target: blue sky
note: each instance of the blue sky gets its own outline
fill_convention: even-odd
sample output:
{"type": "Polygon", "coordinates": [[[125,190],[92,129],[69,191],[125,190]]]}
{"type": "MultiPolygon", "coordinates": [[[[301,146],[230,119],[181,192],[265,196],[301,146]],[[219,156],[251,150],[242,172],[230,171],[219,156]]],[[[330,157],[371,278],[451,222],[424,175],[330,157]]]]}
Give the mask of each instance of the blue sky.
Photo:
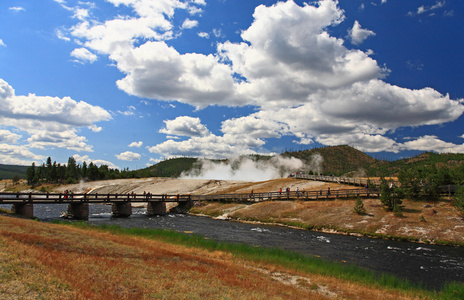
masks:
{"type": "Polygon", "coordinates": [[[48,156],[63,164],[72,156],[79,162],[106,164],[114,168],[143,168],[167,158],[182,156],[223,158],[246,154],[272,154],[324,146],[348,144],[375,157],[392,159],[410,156],[424,151],[447,152],[464,152],[464,83],[462,79],[464,39],[464,2],[447,0],[339,0],[312,1],[206,0],[116,0],[94,1],[46,0],[12,0],[0,2],[0,163],[27,165],[44,162],[48,156]]]}

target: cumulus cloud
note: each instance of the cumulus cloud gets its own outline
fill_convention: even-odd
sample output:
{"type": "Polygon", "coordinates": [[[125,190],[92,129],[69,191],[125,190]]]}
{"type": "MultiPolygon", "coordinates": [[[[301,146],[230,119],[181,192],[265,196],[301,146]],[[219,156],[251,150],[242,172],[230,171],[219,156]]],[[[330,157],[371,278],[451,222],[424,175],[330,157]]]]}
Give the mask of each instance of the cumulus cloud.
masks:
{"type": "Polygon", "coordinates": [[[198,26],[198,21],[196,20],[191,20],[187,18],[183,23],[181,26],[182,29],[190,29],[195,27],[198,26]]]}
{"type": "Polygon", "coordinates": [[[6,44],[4,43],[2,39],[0,39],[0,47],[6,47],[6,44]]]}
{"type": "Polygon", "coordinates": [[[44,160],[46,156],[38,155],[33,153],[28,149],[24,146],[20,145],[13,145],[4,143],[0,143],[0,160],[3,164],[24,165],[28,165],[33,163],[31,162],[39,162],[44,160]]]}
{"type": "Polygon", "coordinates": [[[98,166],[106,165],[107,166],[110,168],[115,169],[120,169],[119,167],[108,161],[100,159],[92,159],[87,155],[83,155],[83,156],[76,154],[72,156],[76,161],[77,163],[81,163],[86,162],[87,166],[88,165],[91,163],[98,166]]]}
{"type": "MultiPolygon", "coordinates": [[[[464,113],[464,107],[461,100],[454,100],[429,87],[413,90],[385,83],[390,70],[381,66],[370,56],[372,52],[346,47],[343,39],[333,35],[331,29],[345,21],[344,12],[335,0],[323,0],[301,6],[292,1],[280,2],[270,6],[259,5],[254,11],[252,24],[240,34],[243,42],[229,42],[219,43],[215,54],[181,53],[165,41],[179,36],[171,21],[176,10],[192,11],[192,7],[200,7],[204,2],[125,0],[110,0],[116,6],[126,6],[132,9],[134,15],[122,16],[103,22],[83,20],[70,29],[70,34],[93,53],[107,54],[124,77],[117,81],[117,86],[128,94],[144,98],[166,101],[174,100],[200,108],[212,105],[237,106],[253,106],[258,111],[247,116],[226,120],[222,124],[222,136],[214,135],[197,118],[183,117],[165,121],[166,126],[158,132],[168,134],[169,140],[149,148],[151,152],[167,157],[183,155],[206,157],[225,157],[235,153],[258,153],[266,143],[265,139],[294,135],[302,145],[317,142],[328,145],[346,143],[369,152],[386,151],[398,152],[405,147],[385,135],[397,128],[439,124],[456,120],[464,113]],[[173,141],[173,135],[188,138],[173,141]]],[[[356,20],[348,37],[355,46],[376,33],[362,28],[356,20]]],[[[421,9],[417,13],[438,9],[445,4],[439,1],[435,5],[421,9]]],[[[410,142],[407,147],[420,146],[410,142]]]]}
{"type": "Polygon", "coordinates": [[[464,153],[464,144],[458,145],[441,140],[436,136],[430,135],[426,135],[410,141],[404,143],[403,148],[409,150],[433,151],[441,153],[464,153]]]}
{"type": "Polygon", "coordinates": [[[204,136],[209,135],[209,131],[205,125],[201,124],[201,120],[199,118],[195,118],[186,116],[180,116],[173,120],[165,120],[166,127],[159,130],[159,132],[170,135],[187,136],[193,137],[194,136],[204,136]]]}
{"type": "Polygon", "coordinates": [[[98,58],[97,55],[94,54],[85,48],[77,48],[72,51],[70,55],[76,59],[75,61],[80,63],[84,63],[88,62],[91,63],[95,62],[98,58]]]}
{"type": "Polygon", "coordinates": [[[21,135],[16,134],[9,131],[0,129],[0,141],[1,143],[16,144],[17,142],[21,137],[21,135]]]}
{"type": "Polygon", "coordinates": [[[135,147],[140,148],[143,144],[143,142],[141,141],[137,142],[133,142],[128,145],[130,147],[135,147]]]}
{"type": "Polygon", "coordinates": [[[186,156],[212,158],[217,159],[239,155],[256,154],[258,153],[251,149],[261,145],[265,142],[255,139],[248,139],[250,138],[241,139],[237,137],[227,136],[217,136],[213,134],[207,135],[209,136],[192,137],[187,140],[180,141],[168,140],[160,144],[148,148],[149,152],[158,154],[168,158],[186,156]]]}
{"type": "Polygon", "coordinates": [[[361,27],[357,19],[354,23],[353,27],[349,30],[349,37],[352,43],[356,45],[358,45],[371,36],[375,36],[375,34],[373,31],[361,28],[361,27]]]}
{"type": "Polygon", "coordinates": [[[140,160],[141,156],[140,154],[129,151],[127,151],[119,154],[115,155],[117,159],[121,160],[128,161],[140,160]]]}
{"type": "Polygon", "coordinates": [[[77,151],[92,151],[92,147],[86,143],[86,138],[77,134],[80,127],[94,127],[96,122],[110,120],[111,116],[107,111],[100,107],[91,105],[82,101],[78,102],[68,97],[61,98],[46,96],[38,96],[34,94],[30,94],[26,96],[16,95],[14,89],[4,80],[0,79],[0,125],[9,126],[14,127],[28,134],[29,147],[43,149],[49,147],[55,147],[71,149],[77,151]]]}
{"type": "Polygon", "coordinates": [[[94,124],[91,125],[87,127],[94,132],[100,132],[102,129],[102,127],[100,127],[94,124]]]}

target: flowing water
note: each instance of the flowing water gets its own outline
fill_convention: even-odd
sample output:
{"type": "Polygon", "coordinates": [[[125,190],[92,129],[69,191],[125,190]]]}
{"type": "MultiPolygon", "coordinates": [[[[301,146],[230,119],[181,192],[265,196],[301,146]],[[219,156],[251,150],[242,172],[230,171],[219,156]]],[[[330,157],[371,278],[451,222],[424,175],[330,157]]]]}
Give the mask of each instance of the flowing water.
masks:
{"type": "MultiPolygon", "coordinates": [[[[264,247],[276,247],[309,255],[318,256],[328,260],[354,264],[381,273],[390,273],[409,280],[415,283],[420,283],[425,287],[431,289],[439,289],[447,282],[453,281],[464,282],[464,248],[460,247],[429,245],[406,242],[402,242],[324,233],[295,229],[277,226],[249,224],[223,220],[216,220],[206,217],[177,214],[169,214],[165,216],[147,216],[144,208],[133,208],[133,215],[128,218],[112,218],[111,205],[101,205],[91,204],[88,224],[112,224],[127,227],[172,229],[181,232],[191,232],[220,241],[238,243],[244,243],[264,247]]],[[[62,211],[67,211],[67,204],[39,205],[35,204],[34,209],[34,216],[44,221],[50,221],[58,219],[62,211]]],[[[0,207],[11,208],[11,206],[0,205],[0,207]]]]}

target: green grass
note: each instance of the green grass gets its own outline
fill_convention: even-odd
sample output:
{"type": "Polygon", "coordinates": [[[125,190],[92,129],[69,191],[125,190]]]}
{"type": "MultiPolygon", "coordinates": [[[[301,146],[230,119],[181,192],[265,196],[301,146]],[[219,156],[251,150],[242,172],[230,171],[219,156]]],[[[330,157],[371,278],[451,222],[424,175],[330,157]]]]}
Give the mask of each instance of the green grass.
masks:
{"type": "Polygon", "coordinates": [[[221,242],[211,239],[205,239],[202,235],[180,233],[172,230],[133,228],[124,228],[114,225],[108,225],[94,226],[88,225],[83,222],[71,222],[60,221],[61,224],[69,224],[86,229],[102,230],[117,234],[121,234],[160,240],[190,247],[194,247],[211,250],[212,251],[216,250],[228,252],[238,257],[258,262],[262,262],[280,265],[292,269],[325,276],[329,276],[353,282],[364,284],[374,287],[391,289],[413,294],[421,293],[430,298],[449,299],[464,299],[464,283],[449,283],[439,292],[428,291],[419,285],[411,283],[407,280],[388,274],[379,275],[369,270],[354,265],[328,261],[323,259],[277,248],[263,248],[240,243],[227,243],[221,242]]]}

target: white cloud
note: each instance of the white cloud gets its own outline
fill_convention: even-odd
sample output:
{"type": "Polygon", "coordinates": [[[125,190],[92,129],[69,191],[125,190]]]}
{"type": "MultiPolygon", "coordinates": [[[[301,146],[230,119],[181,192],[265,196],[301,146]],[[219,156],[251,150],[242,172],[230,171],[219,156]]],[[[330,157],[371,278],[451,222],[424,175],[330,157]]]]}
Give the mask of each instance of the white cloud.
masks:
{"type": "Polygon", "coordinates": [[[130,147],[135,147],[140,148],[143,144],[143,142],[141,141],[137,142],[133,142],[128,145],[130,147]]]}
{"type": "MultiPolygon", "coordinates": [[[[111,116],[107,111],[100,107],[91,105],[82,101],[78,102],[68,97],[61,98],[46,96],[38,96],[34,94],[30,94],[26,96],[15,95],[14,89],[6,82],[0,78],[0,109],[1,115],[0,119],[5,119],[14,118],[16,122],[27,121],[40,121],[48,123],[52,126],[56,123],[73,126],[89,126],[100,121],[110,120],[111,116]]],[[[10,123],[15,125],[15,122],[10,123]]]]}
{"type": "Polygon", "coordinates": [[[102,129],[102,127],[100,127],[94,124],[91,125],[87,127],[94,132],[100,132],[102,129]]]}
{"type": "Polygon", "coordinates": [[[91,105],[82,101],[78,102],[68,97],[61,98],[45,96],[38,96],[34,94],[30,94],[26,96],[15,95],[14,89],[4,80],[0,79],[0,125],[13,127],[25,132],[30,136],[26,139],[29,143],[28,147],[43,149],[56,147],[70,149],[77,151],[92,151],[92,146],[88,145],[85,137],[77,135],[78,128],[83,127],[87,127],[94,128],[96,122],[110,120],[111,116],[107,111],[100,107],[91,105]]]}
{"type": "Polygon", "coordinates": [[[208,33],[204,32],[199,32],[198,35],[199,36],[203,38],[209,39],[210,37],[210,35],[208,33]]]}
{"type": "Polygon", "coordinates": [[[227,120],[223,122],[221,131],[232,136],[247,136],[255,138],[277,138],[282,136],[282,132],[288,131],[288,126],[275,120],[269,119],[260,119],[253,115],[251,116],[227,120]]]}
{"type": "Polygon", "coordinates": [[[201,124],[201,120],[199,118],[195,118],[186,116],[180,116],[173,120],[165,120],[166,127],[159,130],[159,132],[170,135],[187,136],[191,137],[196,136],[204,136],[209,135],[209,131],[205,125],[201,124]]]}
{"type": "Polygon", "coordinates": [[[20,12],[18,11],[25,11],[25,8],[17,6],[18,7],[10,7],[9,10],[20,12]]]}
{"type": "Polygon", "coordinates": [[[72,51],[70,55],[77,59],[74,61],[81,63],[85,63],[87,62],[92,63],[94,62],[98,59],[97,55],[94,54],[85,48],[77,48],[72,51]]]}
{"type": "Polygon", "coordinates": [[[44,160],[45,158],[44,156],[35,154],[33,153],[24,146],[18,145],[13,145],[2,143],[0,143],[0,161],[2,164],[25,165],[33,164],[31,162],[38,162],[44,160]]]}
{"type": "Polygon", "coordinates": [[[118,154],[115,155],[117,159],[121,160],[128,161],[140,160],[141,156],[140,154],[129,151],[128,151],[118,154]]]}
{"type": "Polygon", "coordinates": [[[0,141],[1,143],[16,144],[17,142],[21,137],[21,135],[16,134],[9,131],[0,129],[0,141]]]}
{"type": "Polygon", "coordinates": [[[173,48],[168,46],[163,42],[148,42],[138,47],[128,50],[117,57],[118,68],[126,74],[125,78],[117,81],[118,87],[131,95],[162,100],[169,100],[173,99],[199,107],[203,107],[215,103],[226,105],[232,105],[240,103],[239,99],[234,99],[234,81],[230,67],[219,63],[215,56],[191,53],[182,55],[173,48]]]}
{"type": "MultiPolygon", "coordinates": [[[[80,21],[69,32],[87,48],[99,54],[107,54],[124,77],[117,81],[117,86],[128,94],[144,98],[168,101],[174,100],[200,108],[212,105],[239,106],[253,105],[258,112],[243,117],[224,121],[221,128],[223,136],[212,135],[198,118],[182,117],[165,121],[166,127],[158,131],[171,136],[180,136],[189,138],[176,141],[171,139],[148,149],[167,157],[185,155],[212,157],[225,157],[233,153],[256,153],[265,143],[265,138],[276,138],[286,135],[297,137],[302,145],[317,141],[329,145],[343,142],[371,152],[385,150],[397,152],[402,146],[384,135],[401,127],[440,124],[456,120],[464,111],[463,103],[428,87],[412,90],[389,84],[384,81],[390,71],[369,56],[373,52],[346,48],[344,40],[331,35],[331,28],[337,26],[346,19],[336,0],[325,0],[299,6],[292,1],[280,2],[268,7],[261,5],[255,8],[253,24],[241,33],[242,43],[219,42],[216,54],[181,53],[164,41],[179,36],[171,22],[176,10],[187,10],[205,4],[200,1],[186,3],[174,1],[110,0],[116,6],[123,5],[133,9],[134,14],[100,22],[93,20],[80,21]]],[[[375,33],[360,26],[356,20],[350,32],[351,41],[357,45],[375,33]]],[[[445,4],[439,1],[434,5],[423,9],[434,10],[445,4]]],[[[222,33],[215,29],[213,34],[222,38],[222,33]]]]}
{"type": "Polygon", "coordinates": [[[181,27],[183,29],[190,29],[195,27],[198,26],[198,21],[196,20],[191,20],[187,18],[183,23],[181,27]]]}
{"type": "Polygon", "coordinates": [[[244,141],[235,141],[237,144],[232,140],[226,137],[222,137],[211,134],[207,136],[193,137],[184,141],[178,141],[168,140],[160,144],[148,148],[149,152],[159,154],[167,158],[185,156],[212,158],[222,158],[245,154],[256,154],[256,152],[250,149],[250,145],[244,143],[244,141]]]}
{"type": "Polygon", "coordinates": [[[418,9],[414,12],[409,12],[408,15],[410,16],[421,15],[427,13],[431,12],[430,13],[429,15],[434,15],[434,11],[441,8],[445,6],[446,2],[447,1],[437,1],[434,5],[428,6],[423,5],[417,8],[418,9]]]}
{"type": "Polygon", "coordinates": [[[464,144],[458,145],[440,140],[437,136],[427,135],[418,138],[414,140],[406,142],[403,145],[404,149],[411,150],[431,151],[435,151],[441,153],[464,153],[464,144]]]}
{"type": "Polygon", "coordinates": [[[78,136],[74,130],[67,130],[63,131],[39,131],[32,134],[27,140],[31,148],[45,149],[48,148],[64,148],[77,151],[86,151],[91,152],[93,151],[92,146],[86,144],[87,139],[82,136],[78,136]]]}
{"type": "Polygon", "coordinates": [[[82,163],[85,161],[87,165],[87,166],[91,163],[98,166],[106,165],[110,168],[115,169],[120,169],[119,167],[108,161],[100,159],[92,159],[87,155],[79,156],[81,155],[76,154],[72,156],[76,161],[78,163],[82,163]]]}
{"type": "Polygon", "coordinates": [[[56,29],[55,32],[56,36],[60,39],[68,42],[72,40],[67,36],[66,35],[63,31],[64,30],[59,29],[56,29]]]}
{"type": "Polygon", "coordinates": [[[357,19],[354,23],[353,27],[349,30],[349,36],[353,44],[358,45],[360,44],[369,37],[371,36],[375,36],[375,34],[373,31],[361,28],[361,27],[357,19]]]}
{"type": "Polygon", "coordinates": [[[6,44],[4,43],[2,39],[0,39],[0,47],[6,47],[6,44]]]}
{"type": "Polygon", "coordinates": [[[131,116],[135,115],[136,109],[134,106],[128,106],[126,111],[118,111],[119,114],[126,116],[131,116]]]}
{"type": "Polygon", "coordinates": [[[149,162],[151,162],[151,164],[147,164],[147,166],[151,166],[152,164],[156,164],[162,161],[162,159],[159,159],[151,158],[150,157],[149,162]]]}

